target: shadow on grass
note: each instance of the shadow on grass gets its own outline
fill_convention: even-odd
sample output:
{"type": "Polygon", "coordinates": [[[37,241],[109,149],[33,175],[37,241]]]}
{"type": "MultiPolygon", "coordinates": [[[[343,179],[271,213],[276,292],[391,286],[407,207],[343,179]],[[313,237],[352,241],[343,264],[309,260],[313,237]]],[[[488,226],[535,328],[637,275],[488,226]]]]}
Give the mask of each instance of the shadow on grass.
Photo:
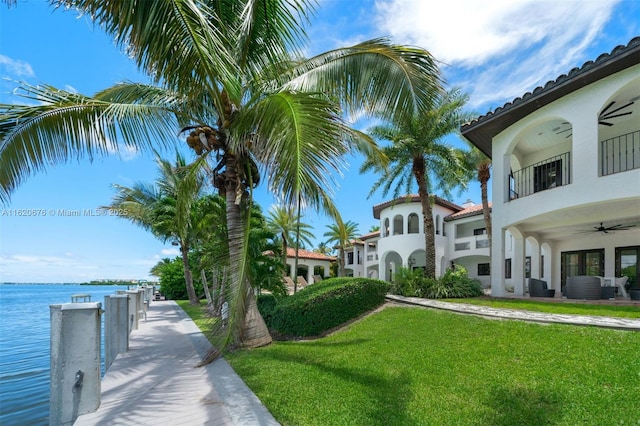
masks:
{"type": "Polygon", "coordinates": [[[561,416],[561,398],[556,394],[544,394],[537,390],[519,387],[497,387],[492,390],[487,405],[493,409],[491,414],[488,414],[482,423],[500,426],[527,425],[546,425],[557,424],[561,416]]]}
{"type": "MultiPolygon", "coordinates": [[[[295,355],[283,350],[274,350],[270,350],[261,352],[256,358],[263,358],[266,363],[275,362],[285,365],[297,364],[316,370],[322,374],[332,376],[331,383],[347,383],[343,387],[326,390],[334,393],[336,397],[331,406],[319,406],[314,404],[302,407],[296,402],[296,410],[307,410],[305,417],[295,418],[287,418],[286,409],[279,413],[267,404],[270,411],[284,424],[330,424],[355,424],[378,425],[406,425],[415,424],[415,420],[408,411],[407,402],[411,400],[411,375],[404,371],[399,371],[392,377],[382,377],[376,372],[370,372],[355,368],[338,365],[329,357],[326,361],[318,358],[318,352],[313,356],[295,355]],[[350,398],[350,403],[343,404],[340,395],[350,398]]],[[[242,370],[242,378],[251,383],[250,375],[259,374],[264,363],[257,362],[250,366],[246,366],[242,370]]],[[[253,391],[259,395],[263,389],[252,387],[253,391]]],[[[313,344],[313,346],[328,346],[325,344],[313,344]]],[[[354,341],[349,344],[359,344],[354,341]]],[[[290,392],[297,392],[295,388],[290,392]]],[[[295,400],[294,394],[291,400],[295,400]]]]}

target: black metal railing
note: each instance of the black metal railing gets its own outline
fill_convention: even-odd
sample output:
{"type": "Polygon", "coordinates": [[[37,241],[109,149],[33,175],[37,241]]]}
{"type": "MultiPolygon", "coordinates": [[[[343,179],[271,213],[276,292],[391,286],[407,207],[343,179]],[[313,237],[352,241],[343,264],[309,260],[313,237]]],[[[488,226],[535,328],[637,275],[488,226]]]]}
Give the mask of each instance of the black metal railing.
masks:
{"type": "Polygon", "coordinates": [[[571,174],[570,151],[562,154],[549,158],[521,169],[510,174],[509,178],[510,200],[527,196],[540,191],[551,189],[561,186],[567,185],[571,183],[571,174]]]}
{"type": "Polygon", "coordinates": [[[638,168],[640,168],[640,130],[605,140],[600,142],[600,177],[638,168]]]}

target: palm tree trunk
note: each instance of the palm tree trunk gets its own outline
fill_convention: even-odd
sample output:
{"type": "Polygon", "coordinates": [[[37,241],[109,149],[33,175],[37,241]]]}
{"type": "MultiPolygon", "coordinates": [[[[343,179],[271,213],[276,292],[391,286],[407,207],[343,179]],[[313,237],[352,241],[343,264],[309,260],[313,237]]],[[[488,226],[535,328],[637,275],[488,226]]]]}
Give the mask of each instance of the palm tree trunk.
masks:
{"type": "Polygon", "coordinates": [[[423,157],[416,157],[413,162],[413,172],[417,183],[419,196],[422,208],[426,258],[425,263],[425,277],[430,278],[435,278],[436,265],[435,236],[431,203],[427,187],[425,175],[425,165],[423,157]]]}
{"type": "Polygon", "coordinates": [[[189,267],[188,252],[188,247],[183,242],[180,246],[180,249],[182,257],[184,271],[184,275],[186,287],[190,305],[199,305],[199,300],[194,290],[192,272],[189,267]]]}
{"type": "Polygon", "coordinates": [[[479,166],[478,171],[478,179],[481,185],[481,194],[483,214],[484,221],[487,232],[490,252],[491,257],[492,243],[492,234],[491,217],[490,210],[488,204],[487,184],[490,177],[490,166],[488,163],[484,163],[479,166]]]}
{"type": "Polygon", "coordinates": [[[339,257],[338,262],[339,268],[338,273],[338,277],[344,277],[345,275],[345,266],[344,253],[345,255],[344,245],[341,244],[339,248],[339,257]]]}
{"type": "Polygon", "coordinates": [[[230,154],[227,160],[225,173],[226,183],[226,208],[229,248],[230,272],[230,286],[233,290],[231,294],[229,324],[232,337],[234,343],[246,347],[257,347],[271,343],[271,337],[265,323],[258,310],[254,294],[250,284],[247,272],[247,254],[245,250],[244,225],[241,202],[245,188],[238,180],[236,159],[230,154]]]}

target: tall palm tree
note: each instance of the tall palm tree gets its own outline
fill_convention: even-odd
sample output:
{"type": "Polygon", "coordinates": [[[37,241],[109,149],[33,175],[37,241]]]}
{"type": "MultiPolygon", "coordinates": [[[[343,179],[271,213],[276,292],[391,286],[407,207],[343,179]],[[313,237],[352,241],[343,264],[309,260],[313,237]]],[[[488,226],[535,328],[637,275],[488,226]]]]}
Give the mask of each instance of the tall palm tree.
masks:
{"type": "Polygon", "coordinates": [[[471,148],[465,157],[467,165],[466,167],[468,171],[473,173],[480,184],[481,190],[481,196],[483,215],[489,243],[490,253],[491,254],[492,237],[491,236],[492,229],[491,222],[491,211],[488,200],[488,182],[491,177],[491,159],[484,154],[476,147],[471,144],[471,148]]]}
{"type": "Polygon", "coordinates": [[[282,250],[285,257],[288,247],[297,247],[301,248],[312,245],[311,239],[314,238],[314,234],[311,232],[312,226],[302,221],[298,221],[293,209],[281,206],[277,206],[270,210],[266,220],[268,228],[279,235],[282,243],[282,250]],[[297,235],[298,227],[299,225],[299,235],[297,235]]]}
{"type": "Polygon", "coordinates": [[[345,271],[345,261],[344,257],[345,253],[345,249],[351,246],[351,241],[358,236],[358,224],[351,221],[343,222],[342,220],[338,219],[335,224],[327,225],[328,231],[324,233],[324,236],[328,238],[327,244],[333,244],[337,246],[339,251],[338,260],[338,276],[343,278],[345,271]]]}
{"type": "Polygon", "coordinates": [[[107,154],[118,139],[126,146],[146,149],[173,144],[177,128],[188,132],[187,144],[211,163],[212,180],[225,199],[232,283],[235,287],[225,341],[253,347],[271,342],[269,334],[258,313],[247,275],[247,212],[252,190],[264,176],[271,190],[280,196],[285,205],[294,205],[302,196],[307,206],[337,216],[331,196],[334,174],[344,166],[342,155],[356,148],[373,155],[377,148],[372,139],[350,127],[341,117],[364,113],[397,122],[430,107],[435,93],[441,91],[439,72],[431,55],[423,49],[394,45],[384,38],[367,41],[351,47],[333,50],[305,60],[300,57],[305,38],[304,24],[313,10],[311,0],[253,0],[219,1],[174,0],[152,1],[66,0],[60,2],[90,16],[150,75],[155,85],[119,83],[90,97],[45,86],[22,85],[18,93],[28,100],[38,100],[38,105],[0,104],[0,163],[0,199],[6,201],[11,193],[26,177],[52,163],[60,163],[76,157],[107,154]]]}
{"type": "Polygon", "coordinates": [[[462,110],[469,96],[455,88],[437,97],[432,109],[415,114],[410,120],[393,125],[376,126],[369,131],[377,138],[390,141],[391,145],[384,147],[383,151],[389,159],[390,163],[388,168],[381,167],[374,159],[365,160],[359,171],[363,172],[373,170],[381,174],[380,178],[373,185],[370,195],[381,187],[385,197],[395,182],[393,198],[398,198],[403,191],[407,196],[412,192],[412,188],[417,185],[423,217],[426,261],[425,276],[435,278],[436,265],[434,225],[432,214],[432,192],[437,189],[447,196],[454,187],[466,184],[467,178],[464,167],[464,152],[448,144],[444,139],[447,135],[457,132],[461,124],[468,120],[468,114],[462,110]]]}
{"type": "Polygon", "coordinates": [[[201,168],[196,165],[189,167],[184,157],[177,152],[175,164],[156,156],[158,167],[160,173],[154,184],[150,185],[140,183],[135,185],[131,188],[118,185],[114,185],[116,192],[111,203],[104,208],[125,212],[120,217],[127,219],[140,226],[151,231],[154,235],[165,242],[170,241],[179,247],[183,264],[185,282],[190,304],[197,305],[199,301],[194,289],[192,272],[189,263],[188,255],[198,235],[198,231],[203,231],[200,224],[201,218],[196,207],[199,198],[203,195],[205,187],[205,177],[201,168]]]}
{"type": "Polygon", "coordinates": [[[333,250],[326,242],[320,242],[317,248],[313,249],[314,252],[319,254],[328,255],[328,256],[332,254],[333,250]]]}

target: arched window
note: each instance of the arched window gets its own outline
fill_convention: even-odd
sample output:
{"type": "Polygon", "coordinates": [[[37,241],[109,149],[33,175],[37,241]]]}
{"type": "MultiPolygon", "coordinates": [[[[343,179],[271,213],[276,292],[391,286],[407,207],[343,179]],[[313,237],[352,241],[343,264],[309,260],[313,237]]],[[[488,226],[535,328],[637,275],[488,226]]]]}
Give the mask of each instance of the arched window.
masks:
{"type": "Polygon", "coordinates": [[[419,219],[417,214],[415,213],[411,213],[408,217],[408,233],[410,234],[415,233],[419,233],[419,219]]]}
{"type": "Polygon", "coordinates": [[[403,216],[401,215],[397,215],[394,217],[393,224],[393,235],[400,235],[404,233],[403,226],[403,216]]]}
{"type": "Polygon", "coordinates": [[[438,215],[436,215],[435,222],[435,231],[436,235],[439,235],[440,233],[440,216],[438,215]]]}
{"type": "Polygon", "coordinates": [[[384,222],[384,226],[382,230],[382,236],[385,237],[389,236],[389,219],[387,218],[385,218],[384,222]]]}

